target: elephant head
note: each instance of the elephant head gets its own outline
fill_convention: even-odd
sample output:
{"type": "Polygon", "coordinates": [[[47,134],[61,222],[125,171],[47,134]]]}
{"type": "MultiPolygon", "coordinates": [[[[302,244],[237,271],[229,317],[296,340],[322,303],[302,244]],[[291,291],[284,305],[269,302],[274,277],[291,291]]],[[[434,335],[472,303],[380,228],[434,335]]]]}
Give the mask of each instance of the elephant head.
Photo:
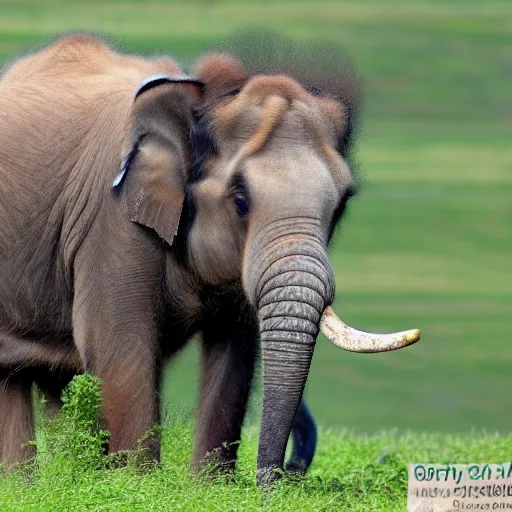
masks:
{"type": "Polygon", "coordinates": [[[188,217],[192,224],[186,244],[188,259],[202,281],[215,285],[240,279],[246,297],[255,309],[259,321],[263,368],[263,412],[258,455],[258,473],[260,482],[272,479],[276,468],[282,468],[287,439],[304,389],[319,328],[339,347],[358,352],[377,352],[398,349],[419,340],[419,330],[387,335],[374,335],[354,330],[342,322],[330,308],[335,292],[334,276],[326,250],[331,235],[355,189],[355,182],[348,161],[353,115],[357,107],[352,82],[340,77],[341,85],[329,77],[327,89],[312,81],[302,81],[287,75],[261,72],[253,74],[235,56],[220,54],[205,55],[196,67],[196,77],[205,83],[203,108],[198,112],[196,132],[193,136],[196,157],[188,178],[188,217]]]}

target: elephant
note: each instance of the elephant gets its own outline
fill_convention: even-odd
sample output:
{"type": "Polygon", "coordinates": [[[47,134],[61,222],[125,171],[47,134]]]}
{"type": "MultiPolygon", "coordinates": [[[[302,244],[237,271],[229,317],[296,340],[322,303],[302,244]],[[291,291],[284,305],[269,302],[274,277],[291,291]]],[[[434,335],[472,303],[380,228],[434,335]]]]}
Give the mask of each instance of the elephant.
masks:
{"type": "MultiPolygon", "coordinates": [[[[34,437],[30,387],[35,382],[45,395],[48,410],[58,411],[61,392],[75,374],[94,368],[93,344],[84,343],[80,352],[74,342],[74,329],[80,323],[73,320],[73,291],[75,284],[74,258],[84,240],[82,230],[88,230],[101,205],[90,205],[91,184],[86,190],[72,189],[71,181],[82,180],[97,167],[98,179],[110,181],[109,170],[117,169],[124,137],[131,137],[130,124],[138,122],[137,129],[152,120],[133,120],[139,116],[146,116],[162,102],[164,123],[153,135],[167,137],[178,179],[186,173],[184,165],[189,156],[188,133],[192,122],[191,107],[201,94],[202,83],[182,75],[176,64],[167,58],[152,62],[115,53],[100,40],[86,34],[64,37],[43,51],[16,62],[0,80],[0,101],[6,114],[0,128],[3,146],[0,166],[2,206],[2,218],[12,224],[0,230],[2,252],[0,314],[0,460],[7,467],[30,456],[33,448],[26,444],[34,437]],[[168,87],[139,110],[132,112],[133,98],[142,78],[165,73],[168,87]],[[79,147],[99,127],[98,139],[79,147]],[[107,150],[102,145],[113,136],[111,147],[107,150]],[[60,119],[50,119],[54,113],[62,115],[60,119]],[[119,96],[111,105],[108,97],[119,96]],[[82,126],[80,120],[85,117],[88,125],[82,126]],[[21,202],[17,207],[14,198],[19,197],[21,202]]],[[[225,320],[231,315],[226,295],[218,294],[221,311],[193,322],[207,327],[215,345],[240,331],[240,347],[216,356],[220,365],[223,357],[253,358],[256,347],[244,341],[255,328],[252,316],[244,326],[240,317],[215,332],[215,322],[225,320]]],[[[304,472],[312,461],[316,443],[316,426],[306,404],[301,403],[293,430],[294,448],[288,468],[304,472]]],[[[134,439],[158,417],[153,408],[156,396],[145,396],[154,416],[126,439],[113,438],[114,448],[135,448],[134,439]]],[[[179,320],[182,332],[165,347],[170,356],[184,343],[187,331],[193,332],[185,316],[179,320]]],[[[241,410],[229,411],[235,423],[230,439],[238,438],[245,410],[242,403],[241,410]]],[[[149,245],[148,254],[164,250],[160,240],[144,241],[150,234],[146,232],[139,243],[149,245]]],[[[203,459],[213,440],[198,440],[196,460],[203,459]]],[[[207,292],[199,288],[188,299],[197,307],[207,311],[200,295],[207,292]]],[[[251,374],[244,383],[240,374],[237,393],[247,394],[251,386],[251,374]]],[[[156,78],[138,88],[137,97],[161,82],[156,78]]],[[[156,381],[163,353],[155,354],[152,371],[156,381]]],[[[228,465],[234,462],[237,448],[229,447],[228,465]]],[[[139,375],[140,383],[146,382],[146,375],[139,375]]],[[[121,222],[122,214],[111,219],[121,222]]],[[[97,202],[103,199],[97,190],[97,202]]],[[[123,211],[128,220],[131,213],[123,211]]]]}
{"type": "MultiPolygon", "coordinates": [[[[141,436],[159,421],[158,385],[163,362],[175,355],[195,333],[201,332],[201,375],[193,466],[196,470],[213,461],[222,468],[233,468],[259,351],[263,366],[263,408],[257,462],[258,483],[272,482],[284,467],[285,449],[291,431],[296,441],[290,467],[304,470],[310,464],[316,441],[314,422],[302,398],[319,328],[339,347],[364,353],[391,350],[410,345],[419,339],[419,331],[374,336],[348,327],[331,310],[336,285],[327,253],[328,243],[356,186],[348,162],[355,106],[348,91],[322,88],[289,75],[254,73],[231,54],[208,54],[197,62],[194,79],[184,75],[175,62],[164,57],[153,61],[119,53],[94,36],[74,33],[13,64],[0,81],[0,218],[0,381],[0,461],[8,465],[28,455],[24,444],[32,434],[29,386],[35,381],[58,390],[66,375],[89,370],[102,380],[104,427],[110,432],[109,451],[135,449],[141,436]]],[[[159,458],[159,440],[150,437],[144,446],[153,457],[159,458]]]]}

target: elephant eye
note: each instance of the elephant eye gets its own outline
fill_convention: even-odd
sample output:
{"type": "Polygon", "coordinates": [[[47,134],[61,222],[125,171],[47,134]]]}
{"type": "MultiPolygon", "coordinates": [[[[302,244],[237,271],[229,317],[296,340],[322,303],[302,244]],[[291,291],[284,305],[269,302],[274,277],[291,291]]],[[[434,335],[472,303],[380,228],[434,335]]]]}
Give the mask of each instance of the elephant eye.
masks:
{"type": "Polygon", "coordinates": [[[233,200],[234,202],[237,213],[240,217],[244,217],[248,215],[250,210],[248,201],[244,195],[240,193],[239,193],[235,195],[233,200]]]}

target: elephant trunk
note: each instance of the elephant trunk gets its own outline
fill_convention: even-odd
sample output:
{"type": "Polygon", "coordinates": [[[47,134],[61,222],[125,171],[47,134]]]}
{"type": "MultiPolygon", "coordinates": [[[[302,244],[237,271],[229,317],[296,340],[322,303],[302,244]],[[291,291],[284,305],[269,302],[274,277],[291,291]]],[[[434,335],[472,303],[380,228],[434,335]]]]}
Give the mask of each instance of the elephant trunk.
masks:
{"type": "Polygon", "coordinates": [[[263,368],[263,411],[258,454],[258,479],[261,484],[275,478],[275,469],[282,469],[287,441],[302,395],[307,378],[319,328],[320,319],[324,310],[332,301],[334,294],[334,278],[326,252],[318,231],[303,229],[299,235],[295,225],[294,235],[284,234],[266,245],[263,254],[252,267],[253,271],[251,277],[254,281],[254,302],[258,311],[263,368]]]}
{"type": "Polygon", "coordinates": [[[379,352],[399,349],[414,343],[420,338],[420,331],[414,330],[385,335],[367,333],[353,329],[341,321],[331,309],[335,288],[334,277],[326,251],[326,246],[319,223],[312,220],[304,220],[299,224],[291,219],[275,222],[258,232],[246,256],[244,280],[246,291],[258,311],[263,369],[263,411],[258,453],[258,481],[262,484],[275,478],[275,470],[283,467],[286,446],[294,418],[302,398],[319,329],[338,347],[355,352],[379,352]]]}

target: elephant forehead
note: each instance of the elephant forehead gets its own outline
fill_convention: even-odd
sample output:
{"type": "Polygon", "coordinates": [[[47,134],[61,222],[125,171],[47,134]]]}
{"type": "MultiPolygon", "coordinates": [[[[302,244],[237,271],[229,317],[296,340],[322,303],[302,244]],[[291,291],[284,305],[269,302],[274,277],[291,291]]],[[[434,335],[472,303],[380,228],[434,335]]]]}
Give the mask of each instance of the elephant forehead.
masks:
{"type": "MultiPolygon", "coordinates": [[[[308,105],[296,100],[292,108],[282,108],[280,112],[277,107],[268,101],[265,107],[258,107],[258,111],[244,112],[228,133],[221,135],[220,140],[223,156],[229,160],[227,167],[228,174],[236,168],[244,167],[248,158],[254,157],[258,160],[262,171],[266,169],[272,172],[294,169],[293,173],[300,173],[302,168],[309,169],[309,174],[316,168],[315,174],[328,172],[339,186],[343,188],[351,182],[351,175],[346,164],[334,148],[335,136],[332,125],[322,126],[321,113],[308,105]]],[[[271,98],[279,99],[282,107],[284,99],[275,96],[271,98]]]]}
{"type": "Polygon", "coordinates": [[[307,122],[301,114],[293,110],[289,110],[285,112],[277,118],[271,119],[267,112],[263,112],[261,108],[248,110],[236,120],[229,131],[224,138],[227,142],[231,140],[234,144],[239,146],[246,143],[255,137],[261,137],[270,142],[279,140],[281,144],[293,146],[295,144],[300,144],[313,145],[314,138],[307,122]]]}
{"type": "MultiPolygon", "coordinates": [[[[224,111],[213,119],[219,145],[225,151],[230,153],[239,151],[242,146],[246,146],[246,156],[261,150],[268,145],[288,146],[292,148],[296,145],[304,145],[314,149],[319,146],[318,132],[310,121],[313,115],[303,109],[298,109],[288,105],[282,97],[274,96],[269,98],[264,106],[250,105],[246,108],[240,108],[236,116],[224,111]]],[[[322,135],[330,137],[331,132],[327,126],[322,135]]],[[[327,143],[333,143],[330,139],[327,143]]]]}
{"type": "Polygon", "coordinates": [[[254,145],[253,150],[259,150],[271,139],[280,138],[291,143],[298,140],[302,143],[314,142],[318,148],[327,143],[334,146],[344,128],[345,122],[345,113],[341,106],[335,101],[324,98],[316,98],[303,91],[303,95],[294,97],[290,94],[281,94],[281,91],[268,88],[263,98],[256,95],[243,93],[219,103],[213,111],[212,119],[214,128],[220,143],[228,144],[233,143],[243,144],[253,139],[254,145]]]}
{"type": "Polygon", "coordinates": [[[305,145],[297,144],[292,145],[282,144],[282,140],[277,140],[267,146],[264,150],[247,159],[242,167],[250,178],[250,182],[261,179],[268,185],[272,184],[278,189],[288,186],[294,188],[294,193],[298,193],[298,189],[308,188],[312,192],[319,188],[323,188],[327,184],[333,185],[330,171],[323,158],[313,149],[305,145]]]}

